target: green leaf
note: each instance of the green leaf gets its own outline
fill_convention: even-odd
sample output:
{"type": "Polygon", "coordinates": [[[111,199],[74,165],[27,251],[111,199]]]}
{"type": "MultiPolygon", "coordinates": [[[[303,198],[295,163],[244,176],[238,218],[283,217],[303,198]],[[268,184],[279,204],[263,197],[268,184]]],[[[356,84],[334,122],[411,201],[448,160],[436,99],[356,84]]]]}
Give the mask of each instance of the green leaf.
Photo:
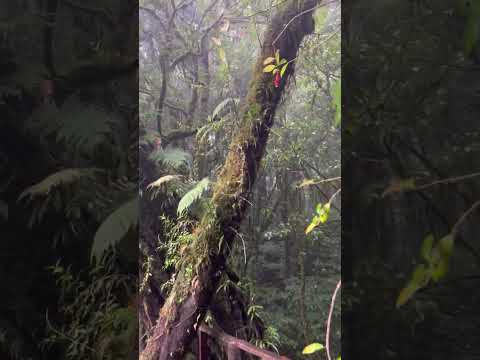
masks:
{"type": "Polygon", "coordinates": [[[431,277],[431,273],[424,264],[420,264],[422,265],[417,266],[413,274],[411,279],[407,285],[407,286],[402,289],[397,299],[396,303],[396,307],[398,308],[403,305],[421,288],[427,285],[431,277]]]}
{"type": "Polygon", "coordinates": [[[275,53],[275,58],[277,66],[280,62],[280,56],[279,49],[277,49],[275,53]]]}
{"type": "Polygon", "coordinates": [[[431,253],[432,251],[434,238],[432,234],[428,234],[423,241],[421,249],[421,254],[424,260],[430,261],[431,257],[431,253]]]}
{"type": "Polygon", "coordinates": [[[313,179],[305,179],[296,187],[299,188],[305,187],[317,184],[317,182],[313,179]]]}
{"type": "Polygon", "coordinates": [[[268,73],[268,72],[272,72],[276,67],[276,66],[272,64],[273,65],[268,65],[264,67],[263,72],[268,73]]]}
{"type": "Polygon", "coordinates": [[[448,234],[439,240],[438,247],[441,254],[443,256],[449,259],[453,251],[454,243],[454,239],[452,234],[448,234]]]}
{"type": "Polygon", "coordinates": [[[279,65],[283,65],[283,64],[287,63],[287,60],[283,58],[283,59],[280,60],[279,65]]]}
{"type": "Polygon", "coordinates": [[[276,59],[273,57],[268,57],[264,60],[263,64],[265,65],[270,64],[276,59]]]}
{"type": "Polygon", "coordinates": [[[280,75],[282,78],[288,66],[288,63],[286,64],[282,67],[280,73],[280,75]]]}
{"type": "Polygon", "coordinates": [[[437,282],[444,277],[447,273],[448,269],[449,259],[443,257],[439,259],[441,260],[432,266],[432,279],[436,282],[437,282]]]}
{"type": "Polygon", "coordinates": [[[319,222],[317,217],[314,217],[314,218],[310,224],[308,226],[305,231],[305,234],[309,234],[312,231],[318,226],[319,222]]]}
{"type": "Polygon", "coordinates": [[[201,198],[201,197],[206,190],[208,190],[210,183],[208,176],[200,181],[190,190],[183,196],[178,205],[177,214],[181,215],[184,211],[188,210],[195,201],[201,198]]]}
{"type": "Polygon", "coordinates": [[[303,355],[311,354],[324,349],[324,347],[322,344],[318,343],[312,343],[304,348],[302,352],[303,355]]]}
{"type": "Polygon", "coordinates": [[[326,203],[323,207],[321,212],[319,215],[320,221],[321,223],[325,223],[328,220],[330,212],[330,203],[326,203]]]}
{"type": "Polygon", "coordinates": [[[100,259],[103,253],[111,246],[113,246],[120,242],[127,232],[130,229],[138,224],[138,200],[136,196],[122,205],[106,218],[106,219],[100,226],[95,234],[91,254],[91,258],[100,259]]]}

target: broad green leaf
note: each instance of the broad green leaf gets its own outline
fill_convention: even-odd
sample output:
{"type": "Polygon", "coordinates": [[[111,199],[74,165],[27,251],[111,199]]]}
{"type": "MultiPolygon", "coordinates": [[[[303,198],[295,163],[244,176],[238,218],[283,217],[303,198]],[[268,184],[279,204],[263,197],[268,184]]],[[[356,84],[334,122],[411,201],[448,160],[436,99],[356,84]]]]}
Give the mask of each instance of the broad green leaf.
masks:
{"type": "Polygon", "coordinates": [[[454,244],[454,240],[452,234],[448,234],[439,240],[438,247],[440,252],[442,256],[449,258],[450,258],[451,255],[453,251],[454,244]]]}
{"type": "Polygon", "coordinates": [[[427,285],[431,277],[431,272],[424,266],[426,265],[420,264],[415,270],[413,274],[411,279],[407,285],[407,286],[402,289],[397,299],[396,303],[396,307],[398,308],[403,305],[421,288],[427,285]]]}
{"type": "Polygon", "coordinates": [[[431,257],[431,253],[432,251],[434,238],[432,234],[428,234],[423,241],[421,249],[421,254],[424,260],[430,261],[431,257]]]}
{"type": "Polygon", "coordinates": [[[279,64],[280,62],[280,54],[278,48],[275,53],[275,56],[276,64],[279,64]]]}
{"type": "Polygon", "coordinates": [[[321,214],[323,209],[323,206],[320,202],[318,205],[317,203],[316,210],[317,214],[319,215],[321,214]]]}
{"type": "Polygon", "coordinates": [[[302,354],[306,355],[307,354],[311,354],[324,349],[324,347],[322,344],[318,343],[312,343],[304,348],[302,352],[302,354]]]}
{"type": "Polygon", "coordinates": [[[263,72],[269,73],[267,72],[272,72],[276,67],[275,65],[271,64],[272,65],[268,65],[264,67],[263,72]]]}
{"type": "Polygon", "coordinates": [[[110,215],[105,220],[100,226],[95,234],[91,254],[91,259],[96,258],[97,260],[101,258],[102,254],[111,246],[113,246],[120,242],[127,232],[130,229],[138,224],[138,199],[135,197],[118,208],[110,215]]]}
{"type": "Polygon", "coordinates": [[[321,223],[325,223],[328,220],[330,212],[330,203],[326,203],[323,207],[321,212],[319,215],[320,221],[321,223]]]}
{"type": "Polygon", "coordinates": [[[287,63],[287,60],[283,58],[283,59],[280,60],[279,65],[282,65],[287,63]]]}
{"type": "Polygon", "coordinates": [[[284,65],[281,69],[280,75],[282,78],[288,66],[288,63],[284,65]]]}
{"type": "Polygon", "coordinates": [[[412,276],[410,283],[418,288],[423,287],[427,284],[429,280],[431,275],[428,270],[424,264],[419,264],[416,268],[412,276]]]}
{"type": "Polygon", "coordinates": [[[296,187],[300,188],[309,186],[314,185],[317,183],[314,179],[304,179],[301,184],[296,187]]]}
{"type": "Polygon", "coordinates": [[[305,234],[308,234],[316,228],[320,223],[321,222],[319,217],[315,215],[311,222],[308,226],[305,231],[305,234]]]}
{"type": "Polygon", "coordinates": [[[433,264],[432,273],[432,279],[436,282],[437,282],[445,276],[448,270],[448,266],[449,260],[448,258],[442,257],[439,262],[437,262],[434,266],[433,264]]]}
{"type": "Polygon", "coordinates": [[[312,221],[308,226],[305,231],[305,234],[308,234],[315,229],[316,225],[317,226],[319,225],[317,224],[316,223],[312,221]]]}
{"type": "Polygon", "coordinates": [[[275,62],[275,58],[273,57],[267,57],[264,61],[264,63],[262,64],[266,65],[271,64],[274,60],[275,62]]]}

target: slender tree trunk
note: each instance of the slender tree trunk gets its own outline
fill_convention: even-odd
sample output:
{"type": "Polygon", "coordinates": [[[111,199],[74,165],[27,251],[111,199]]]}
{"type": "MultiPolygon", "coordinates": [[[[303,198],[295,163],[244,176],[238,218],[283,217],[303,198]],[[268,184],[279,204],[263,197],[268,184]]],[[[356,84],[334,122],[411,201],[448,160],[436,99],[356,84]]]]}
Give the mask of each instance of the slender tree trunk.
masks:
{"type": "Polygon", "coordinates": [[[262,72],[264,58],[271,56],[279,49],[281,57],[291,61],[295,58],[304,37],[313,31],[314,27],[312,16],[313,8],[319,0],[305,0],[300,2],[292,1],[274,17],[266,32],[264,43],[258,60],[252,82],[241,113],[242,124],[232,143],[226,160],[215,187],[210,210],[204,216],[199,226],[194,232],[195,238],[182,259],[182,263],[172,290],[160,313],[158,321],[140,357],[141,360],[156,360],[179,359],[194,336],[197,328],[201,323],[211,300],[218,285],[235,238],[248,206],[251,192],[274,119],[275,112],[285,88],[286,80],[294,74],[295,62],[291,62],[278,88],[274,88],[272,74],[262,72]]]}

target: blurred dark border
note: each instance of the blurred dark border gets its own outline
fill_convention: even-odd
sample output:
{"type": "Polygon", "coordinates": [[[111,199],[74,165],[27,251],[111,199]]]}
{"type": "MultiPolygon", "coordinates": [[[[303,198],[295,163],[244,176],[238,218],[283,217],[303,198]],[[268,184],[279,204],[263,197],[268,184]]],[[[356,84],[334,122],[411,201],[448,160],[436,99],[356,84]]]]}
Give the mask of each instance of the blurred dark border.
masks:
{"type": "Polygon", "coordinates": [[[137,316],[136,300],[138,265],[137,187],[138,179],[138,1],[29,0],[23,1],[1,1],[0,6],[0,273],[3,289],[0,304],[0,359],[91,359],[101,357],[107,359],[130,359],[138,357],[137,316]]]}
{"type": "Polygon", "coordinates": [[[478,3],[471,1],[342,1],[342,174],[342,280],[342,356],[346,359],[480,359],[478,332],[480,326],[480,244],[478,240],[480,187],[480,140],[478,126],[480,80],[478,28],[479,20],[478,3]]]}

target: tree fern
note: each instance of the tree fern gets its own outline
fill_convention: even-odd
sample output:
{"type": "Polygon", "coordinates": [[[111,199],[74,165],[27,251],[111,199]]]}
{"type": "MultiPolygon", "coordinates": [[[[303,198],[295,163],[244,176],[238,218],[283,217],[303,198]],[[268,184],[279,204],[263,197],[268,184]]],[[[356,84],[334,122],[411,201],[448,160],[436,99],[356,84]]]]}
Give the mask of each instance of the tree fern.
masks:
{"type": "Polygon", "coordinates": [[[135,197],[125,203],[108,216],[100,226],[95,235],[91,252],[91,258],[100,259],[103,254],[110,246],[116,246],[129,230],[138,224],[138,199],[135,197]]]}
{"type": "Polygon", "coordinates": [[[189,191],[183,196],[178,205],[177,212],[180,215],[185,211],[189,209],[194,202],[201,198],[204,193],[209,189],[211,183],[208,178],[205,178],[200,181],[189,191]]]}

